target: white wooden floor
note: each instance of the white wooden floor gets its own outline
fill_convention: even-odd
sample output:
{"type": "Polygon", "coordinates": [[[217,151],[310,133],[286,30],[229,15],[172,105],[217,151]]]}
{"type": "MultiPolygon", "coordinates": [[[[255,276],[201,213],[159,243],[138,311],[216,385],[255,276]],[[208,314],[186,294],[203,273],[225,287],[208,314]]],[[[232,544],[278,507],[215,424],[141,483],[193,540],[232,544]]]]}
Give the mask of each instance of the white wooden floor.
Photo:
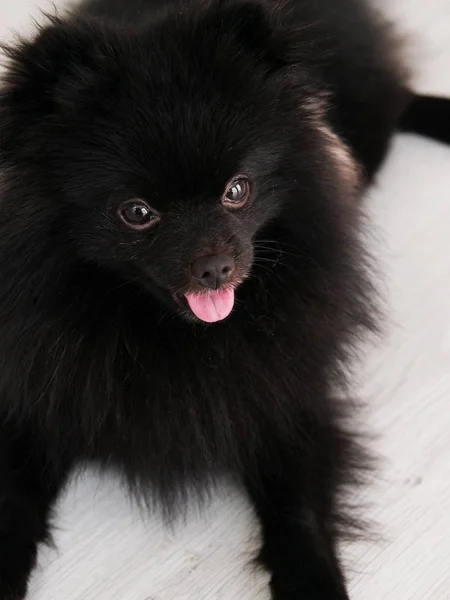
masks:
{"type": "MultiPolygon", "coordinates": [[[[416,137],[398,136],[377,188],[371,192],[369,201],[377,234],[376,244],[386,275],[386,295],[390,308],[390,319],[383,344],[369,351],[360,386],[369,406],[366,424],[378,435],[373,447],[383,458],[379,482],[366,492],[370,516],[378,521],[382,540],[344,548],[354,600],[450,600],[450,149],[416,137]]],[[[224,489],[203,517],[192,514],[172,532],[164,530],[157,514],[144,519],[129,505],[117,480],[100,481],[94,473],[72,485],[58,507],[56,539],[59,551],[42,550],[38,572],[34,576],[29,600],[266,600],[265,575],[252,572],[247,563],[257,546],[259,531],[249,508],[237,490],[224,489]]],[[[418,35],[413,54],[418,68],[417,87],[424,91],[450,94],[450,0],[379,0],[407,30],[418,35]]],[[[36,5],[47,6],[43,0],[0,0],[0,37],[6,37],[9,27],[25,28],[36,5]]]]}

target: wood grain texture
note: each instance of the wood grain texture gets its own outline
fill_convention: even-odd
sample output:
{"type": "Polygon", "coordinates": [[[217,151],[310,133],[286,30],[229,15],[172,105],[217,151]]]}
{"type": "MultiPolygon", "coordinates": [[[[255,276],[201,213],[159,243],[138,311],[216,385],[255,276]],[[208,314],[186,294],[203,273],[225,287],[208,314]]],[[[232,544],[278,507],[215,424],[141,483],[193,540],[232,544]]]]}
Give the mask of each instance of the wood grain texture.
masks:
{"type": "MultiPolygon", "coordinates": [[[[360,503],[369,503],[368,513],[378,524],[378,534],[373,540],[342,548],[351,578],[352,600],[450,600],[450,149],[413,136],[398,136],[376,187],[369,194],[368,202],[376,233],[369,240],[381,260],[388,317],[385,336],[377,348],[369,348],[358,391],[365,397],[368,407],[365,425],[376,434],[372,447],[380,457],[380,480],[367,489],[360,503]]],[[[259,532],[251,511],[238,491],[224,485],[204,515],[198,515],[192,508],[185,519],[170,531],[164,528],[159,514],[143,515],[129,504],[119,482],[112,477],[100,479],[94,471],[74,480],[59,503],[55,517],[57,550],[42,549],[29,600],[267,600],[266,576],[248,565],[258,543],[259,532]]],[[[418,67],[416,80],[418,89],[450,95],[450,0],[377,0],[417,40],[410,45],[418,67]]],[[[37,7],[49,7],[43,0],[0,0],[0,38],[7,38],[12,27],[25,31],[30,25],[30,16],[38,15],[37,7]]]]}

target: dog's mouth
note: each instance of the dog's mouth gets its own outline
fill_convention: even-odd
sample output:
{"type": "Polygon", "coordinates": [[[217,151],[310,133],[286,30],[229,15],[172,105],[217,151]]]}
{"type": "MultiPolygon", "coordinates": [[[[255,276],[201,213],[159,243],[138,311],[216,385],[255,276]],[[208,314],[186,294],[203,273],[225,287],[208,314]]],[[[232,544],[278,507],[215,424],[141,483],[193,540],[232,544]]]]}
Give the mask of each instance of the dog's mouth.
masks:
{"type": "Polygon", "coordinates": [[[231,313],[233,309],[235,300],[235,287],[227,287],[227,288],[202,292],[193,292],[189,291],[174,295],[174,298],[179,306],[200,321],[206,323],[215,323],[226,319],[231,313]]]}
{"type": "Polygon", "coordinates": [[[208,291],[207,293],[189,293],[184,294],[187,304],[194,315],[201,321],[208,323],[214,323],[223,320],[229,316],[234,306],[235,294],[233,286],[228,288],[208,291]]]}
{"type": "Polygon", "coordinates": [[[235,295],[236,291],[247,278],[249,273],[249,269],[236,270],[233,276],[228,282],[217,289],[208,289],[198,286],[196,282],[192,282],[185,288],[173,293],[172,297],[189,320],[193,319],[205,323],[216,323],[225,320],[232,312],[235,305],[235,295]]]}

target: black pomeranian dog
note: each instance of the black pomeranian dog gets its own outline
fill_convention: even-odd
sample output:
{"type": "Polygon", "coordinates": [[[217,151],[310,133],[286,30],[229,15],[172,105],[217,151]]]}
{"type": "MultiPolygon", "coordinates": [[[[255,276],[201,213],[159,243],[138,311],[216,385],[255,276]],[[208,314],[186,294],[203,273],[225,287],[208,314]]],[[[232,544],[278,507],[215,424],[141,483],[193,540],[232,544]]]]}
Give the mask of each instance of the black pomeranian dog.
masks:
{"type": "Polygon", "coordinates": [[[7,65],[0,93],[0,600],[24,599],[39,542],[48,540],[52,505],[73,467],[89,461],[120,470],[134,494],[157,499],[171,516],[193,488],[201,497],[223,474],[237,479],[247,491],[262,524],[263,538],[260,560],[270,572],[273,600],[347,600],[348,594],[337,550],[339,535],[351,532],[355,518],[346,508],[349,491],[367,462],[349,424],[355,407],[342,398],[356,342],[377,323],[361,232],[361,197],[384,158],[393,132],[399,127],[450,140],[447,100],[414,97],[392,29],[360,0],[184,0],[94,0],[69,15],[50,19],[33,40],[20,40],[5,49],[7,65]]]}

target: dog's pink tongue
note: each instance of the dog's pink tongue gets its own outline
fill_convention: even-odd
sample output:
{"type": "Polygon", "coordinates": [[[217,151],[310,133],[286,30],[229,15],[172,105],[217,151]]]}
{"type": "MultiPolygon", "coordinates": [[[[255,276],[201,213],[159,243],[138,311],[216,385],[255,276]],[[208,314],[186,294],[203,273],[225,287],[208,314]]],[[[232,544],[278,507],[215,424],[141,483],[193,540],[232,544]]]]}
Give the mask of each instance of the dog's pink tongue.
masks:
{"type": "Polygon", "coordinates": [[[232,311],[234,303],[234,289],[226,289],[224,290],[216,291],[206,294],[187,294],[185,296],[192,311],[199,319],[205,322],[212,323],[225,319],[232,311]]]}

